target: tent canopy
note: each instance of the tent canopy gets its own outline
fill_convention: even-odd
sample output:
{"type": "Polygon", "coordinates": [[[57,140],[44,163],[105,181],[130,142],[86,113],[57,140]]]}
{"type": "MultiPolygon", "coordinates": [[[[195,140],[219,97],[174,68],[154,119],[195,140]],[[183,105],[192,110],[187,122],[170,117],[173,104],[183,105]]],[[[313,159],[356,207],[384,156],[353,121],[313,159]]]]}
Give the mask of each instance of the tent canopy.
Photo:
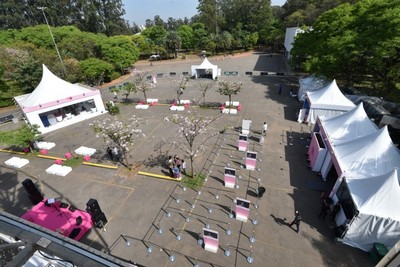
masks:
{"type": "Polygon", "coordinates": [[[359,248],[365,251],[370,251],[374,243],[382,243],[389,248],[393,247],[398,241],[400,234],[400,202],[400,187],[398,181],[397,168],[391,171],[382,175],[366,178],[362,177],[360,178],[357,174],[351,175],[345,180],[349,189],[350,194],[358,213],[353,219],[348,227],[345,235],[343,238],[343,243],[359,248]]]}
{"type": "Polygon", "coordinates": [[[354,103],[352,102],[344,96],[338,87],[334,79],[330,84],[314,92],[307,92],[306,94],[307,98],[304,105],[304,108],[308,109],[308,115],[306,121],[313,124],[315,123],[318,116],[323,116],[330,117],[338,115],[350,110],[355,107],[354,103]]]}
{"type": "Polygon", "coordinates": [[[324,80],[316,77],[314,76],[308,76],[299,79],[299,85],[298,98],[300,101],[304,101],[306,94],[306,92],[311,92],[316,91],[324,87],[325,83],[326,84],[324,80]]]}
{"type": "Polygon", "coordinates": [[[371,134],[343,142],[333,144],[334,151],[333,155],[339,164],[342,171],[357,173],[361,176],[367,177],[368,176],[377,176],[388,172],[396,168],[400,168],[400,153],[397,147],[393,143],[388,132],[387,125],[371,134]]]}
{"type": "Polygon", "coordinates": [[[30,94],[19,97],[20,99],[16,98],[19,104],[22,108],[26,108],[36,106],[47,103],[67,98],[72,96],[81,95],[85,93],[91,93],[94,91],[87,88],[81,86],[77,84],[72,84],[68,82],[63,80],[56,76],[43,64],[43,69],[42,78],[39,84],[34,91],[30,94]]]}
{"type": "Polygon", "coordinates": [[[329,139],[330,140],[335,143],[350,140],[370,134],[376,132],[378,128],[368,117],[363,107],[363,103],[360,103],[358,106],[347,112],[334,117],[326,118],[324,117],[320,117],[321,126],[329,139]]]}
{"type": "Polygon", "coordinates": [[[306,94],[310,104],[310,108],[319,109],[329,109],[336,110],[347,111],[355,107],[355,104],[344,96],[337,85],[336,80],[333,80],[330,84],[314,92],[307,92],[306,94]]]}
{"type": "Polygon", "coordinates": [[[215,79],[218,75],[218,66],[211,63],[209,61],[206,57],[200,65],[193,65],[191,66],[192,76],[194,76],[196,78],[202,75],[202,74],[206,74],[207,71],[211,71],[212,79],[215,79]]]}

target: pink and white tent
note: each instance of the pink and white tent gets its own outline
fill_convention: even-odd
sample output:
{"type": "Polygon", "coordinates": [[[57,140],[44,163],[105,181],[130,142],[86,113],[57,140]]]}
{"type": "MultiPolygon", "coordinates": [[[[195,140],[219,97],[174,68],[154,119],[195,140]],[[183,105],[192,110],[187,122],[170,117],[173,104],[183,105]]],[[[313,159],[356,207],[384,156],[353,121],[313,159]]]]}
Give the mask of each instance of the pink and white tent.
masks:
{"type": "Polygon", "coordinates": [[[77,84],[72,84],[56,76],[43,64],[43,69],[42,78],[39,84],[32,93],[18,96],[14,98],[22,111],[26,122],[32,125],[39,125],[38,129],[41,133],[45,133],[76,123],[89,118],[97,116],[105,112],[105,109],[99,89],[84,86],[77,84]]]}

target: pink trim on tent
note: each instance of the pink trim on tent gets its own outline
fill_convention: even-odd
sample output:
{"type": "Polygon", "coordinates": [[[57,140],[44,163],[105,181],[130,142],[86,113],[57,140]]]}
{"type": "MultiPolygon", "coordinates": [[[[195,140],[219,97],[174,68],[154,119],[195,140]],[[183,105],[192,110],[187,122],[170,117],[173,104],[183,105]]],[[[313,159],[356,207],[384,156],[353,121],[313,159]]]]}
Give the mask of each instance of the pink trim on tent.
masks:
{"type": "Polygon", "coordinates": [[[56,100],[58,101],[53,101],[37,105],[38,106],[26,107],[22,107],[22,110],[26,113],[27,113],[55,106],[65,103],[71,102],[72,100],[76,100],[86,98],[89,96],[99,95],[100,93],[100,91],[96,90],[98,91],[86,92],[79,95],[71,96],[67,98],[56,100]]]}

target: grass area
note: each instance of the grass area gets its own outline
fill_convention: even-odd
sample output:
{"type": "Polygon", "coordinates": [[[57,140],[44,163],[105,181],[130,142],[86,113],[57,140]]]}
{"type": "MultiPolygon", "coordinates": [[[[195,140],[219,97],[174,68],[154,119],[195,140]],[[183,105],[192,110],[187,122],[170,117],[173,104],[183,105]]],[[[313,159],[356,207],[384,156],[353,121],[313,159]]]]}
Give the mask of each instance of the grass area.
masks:
{"type": "Polygon", "coordinates": [[[188,188],[195,189],[201,188],[204,184],[205,182],[205,178],[206,178],[204,174],[201,173],[194,177],[193,179],[191,176],[191,174],[183,175],[182,173],[182,178],[181,182],[183,186],[188,188]]]}
{"type": "Polygon", "coordinates": [[[76,156],[78,157],[73,157],[64,161],[63,164],[64,166],[75,167],[81,165],[83,161],[83,156],[76,156]]]}

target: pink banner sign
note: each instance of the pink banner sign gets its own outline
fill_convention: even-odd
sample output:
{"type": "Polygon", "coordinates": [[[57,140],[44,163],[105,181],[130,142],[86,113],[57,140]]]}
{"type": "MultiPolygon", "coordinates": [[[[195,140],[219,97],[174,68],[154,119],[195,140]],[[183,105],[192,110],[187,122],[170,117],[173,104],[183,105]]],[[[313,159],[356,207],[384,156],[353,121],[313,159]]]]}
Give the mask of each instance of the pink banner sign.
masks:
{"type": "Polygon", "coordinates": [[[225,187],[233,188],[236,183],[236,170],[231,168],[227,168],[227,166],[224,170],[224,183],[225,187]]]}
{"type": "Polygon", "coordinates": [[[215,231],[205,228],[203,228],[203,238],[204,242],[205,250],[210,251],[216,253],[218,249],[219,245],[219,236],[217,231],[215,231]]]}
{"type": "Polygon", "coordinates": [[[236,200],[236,207],[235,209],[236,219],[243,221],[247,221],[250,213],[250,201],[244,199],[238,198],[236,200]]]}
{"type": "Polygon", "coordinates": [[[250,170],[254,170],[256,167],[256,162],[257,154],[256,152],[252,152],[248,151],[246,154],[246,169],[250,170]]]}
{"type": "Polygon", "coordinates": [[[238,146],[238,150],[241,151],[246,151],[248,146],[248,136],[243,134],[241,134],[239,135],[238,146]]]}

